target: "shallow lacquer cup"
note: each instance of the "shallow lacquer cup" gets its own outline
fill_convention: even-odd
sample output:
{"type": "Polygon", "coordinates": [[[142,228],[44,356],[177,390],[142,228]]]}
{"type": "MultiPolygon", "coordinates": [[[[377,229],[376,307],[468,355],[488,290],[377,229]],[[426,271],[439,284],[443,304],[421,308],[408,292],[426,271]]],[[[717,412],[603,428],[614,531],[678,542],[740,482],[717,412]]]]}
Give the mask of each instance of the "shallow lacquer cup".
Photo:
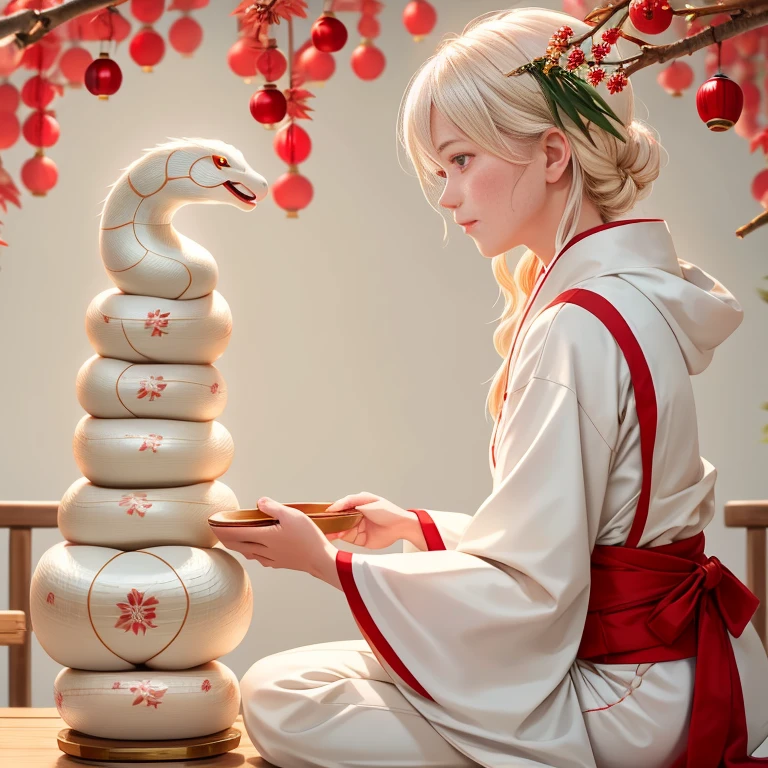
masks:
{"type": "MultiPolygon", "coordinates": [[[[284,502],[284,506],[292,507],[308,515],[323,533],[335,533],[351,529],[359,522],[363,514],[350,509],[327,513],[327,508],[334,502],[284,502]]],[[[277,520],[257,507],[253,509],[233,509],[220,511],[210,516],[208,522],[215,532],[220,529],[263,527],[278,524],[277,520]]]]}

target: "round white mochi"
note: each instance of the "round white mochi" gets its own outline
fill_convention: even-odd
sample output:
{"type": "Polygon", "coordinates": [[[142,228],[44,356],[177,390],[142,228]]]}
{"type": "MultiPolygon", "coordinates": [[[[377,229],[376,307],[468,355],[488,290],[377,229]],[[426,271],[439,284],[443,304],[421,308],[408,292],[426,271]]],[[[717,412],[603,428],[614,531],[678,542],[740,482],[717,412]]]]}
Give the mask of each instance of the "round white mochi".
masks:
{"type": "Polygon", "coordinates": [[[232,320],[230,308],[221,294],[214,291],[200,298],[184,301],[140,295],[125,294],[114,288],[103,291],[92,300],[86,312],[86,331],[91,344],[100,356],[135,362],[155,362],[197,364],[210,364],[220,357],[226,349],[231,334],[232,320]]]}
{"type": "Polygon", "coordinates": [[[238,509],[239,504],[235,493],[224,483],[215,481],[171,488],[106,488],[92,484],[87,478],[80,478],[69,487],[60,501],[58,512],[58,527],[63,537],[72,543],[85,544],[128,550],[161,545],[185,545],[199,547],[213,547],[219,542],[207,521],[209,516],[220,511],[238,509]]]}
{"type": "Polygon", "coordinates": [[[218,421],[194,422],[165,419],[99,419],[85,414],[77,424],[73,441],[74,458],[83,475],[96,485],[113,488],[170,487],[206,482],[216,479],[227,471],[233,458],[234,444],[229,431],[218,421]]]}
{"type": "Polygon", "coordinates": [[[30,594],[30,612],[33,629],[46,654],[64,666],[87,670],[127,670],[143,664],[153,669],[184,669],[211,661],[235,649],[247,633],[252,615],[252,591],[247,572],[234,557],[222,548],[203,549],[184,546],[162,546],[124,552],[111,548],[61,542],[44,552],[33,573],[30,594]]]}
{"type": "Polygon", "coordinates": [[[238,680],[233,671],[217,660],[190,669],[159,672],[149,669],[138,669],[128,672],[95,672],[64,668],[58,673],[53,686],[54,701],[61,717],[69,727],[85,734],[101,738],[140,740],[184,739],[207,735],[231,727],[237,716],[241,699],[238,680]]]}
{"type": "Polygon", "coordinates": [[[212,365],[162,364],[158,363],[142,364],[94,355],[83,364],[77,375],[76,390],[79,403],[88,414],[100,418],[158,418],[194,421],[210,421],[219,417],[227,404],[227,391],[225,381],[220,372],[212,365]]]}

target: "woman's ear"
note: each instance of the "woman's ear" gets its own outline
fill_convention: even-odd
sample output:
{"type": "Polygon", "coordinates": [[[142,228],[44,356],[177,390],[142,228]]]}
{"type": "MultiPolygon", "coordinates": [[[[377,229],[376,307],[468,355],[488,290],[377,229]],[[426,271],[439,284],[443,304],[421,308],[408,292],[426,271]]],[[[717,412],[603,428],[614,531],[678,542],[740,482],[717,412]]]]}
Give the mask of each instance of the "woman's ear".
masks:
{"type": "Polygon", "coordinates": [[[545,179],[547,183],[555,183],[559,181],[569,166],[571,155],[570,145],[563,131],[555,126],[544,132],[540,140],[540,147],[546,156],[545,167],[545,179]]]}

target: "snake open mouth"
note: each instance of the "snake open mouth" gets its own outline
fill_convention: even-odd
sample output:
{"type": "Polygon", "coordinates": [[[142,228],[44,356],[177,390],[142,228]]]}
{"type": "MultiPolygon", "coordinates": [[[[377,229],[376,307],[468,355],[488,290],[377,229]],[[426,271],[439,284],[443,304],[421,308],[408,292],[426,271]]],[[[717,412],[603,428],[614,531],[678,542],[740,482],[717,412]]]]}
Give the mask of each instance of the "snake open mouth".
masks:
{"type": "Polygon", "coordinates": [[[253,202],[257,196],[249,190],[246,186],[238,182],[226,181],[223,185],[238,198],[246,202],[253,202]]]}

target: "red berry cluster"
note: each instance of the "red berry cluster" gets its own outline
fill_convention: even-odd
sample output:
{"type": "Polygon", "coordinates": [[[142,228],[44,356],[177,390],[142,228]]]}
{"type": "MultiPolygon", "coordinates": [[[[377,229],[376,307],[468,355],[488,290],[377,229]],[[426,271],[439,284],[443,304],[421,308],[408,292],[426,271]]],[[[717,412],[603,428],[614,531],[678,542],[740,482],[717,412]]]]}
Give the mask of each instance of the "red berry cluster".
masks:
{"type": "Polygon", "coordinates": [[[621,35],[619,28],[612,28],[605,30],[602,34],[602,42],[593,44],[591,51],[591,58],[588,60],[583,50],[578,46],[573,47],[568,51],[574,33],[571,27],[562,25],[551,37],[546,52],[547,61],[544,67],[545,74],[554,66],[558,65],[561,57],[567,52],[567,61],[565,68],[569,71],[574,71],[586,65],[589,69],[586,78],[590,85],[596,86],[604,80],[610,93],[616,93],[622,91],[629,81],[621,65],[609,78],[605,69],[601,64],[611,51],[611,47],[616,43],[621,35]]]}

